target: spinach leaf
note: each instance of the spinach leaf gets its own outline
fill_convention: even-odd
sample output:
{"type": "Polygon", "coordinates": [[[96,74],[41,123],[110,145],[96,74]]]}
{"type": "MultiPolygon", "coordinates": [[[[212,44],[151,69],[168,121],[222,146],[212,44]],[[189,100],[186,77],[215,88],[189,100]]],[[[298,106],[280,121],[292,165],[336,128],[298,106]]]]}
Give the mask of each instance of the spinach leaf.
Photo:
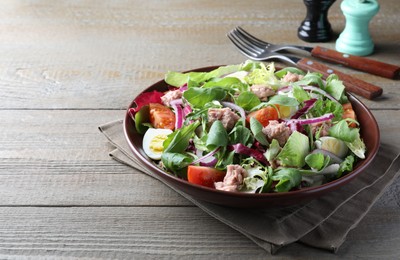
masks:
{"type": "Polygon", "coordinates": [[[204,84],[202,87],[205,88],[209,88],[220,87],[233,94],[236,92],[240,92],[245,91],[248,89],[248,85],[241,82],[241,80],[237,78],[233,77],[227,77],[223,78],[218,78],[212,79],[204,84]]]}
{"type": "Polygon", "coordinates": [[[268,101],[269,104],[276,104],[285,106],[294,107],[299,105],[299,103],[296,98],[294,98],[284,95],[273,95],[268,101]]]}
{"type": "Polygon", "coordinates": [[[164,153],[183,153],[189,145],[189,141],[193,134],[196,128],[199,126],[200,122],[196,121],[196,122],[180,129],[170,134],[163,144],[164,148],[164,153]]]}
{"type": "Polygon", "coordinates": [[[236,98],[235,103],[239,106],[243,108],[245,110],[249,111],[260,104],[261,102],[257,95],[250,91],[244,91],[236,98]]]}
{"type": "Polygon", "coordinates": [[[195,107],[201,108],[202,107],[207,103],[212,101],[215,100],[222,100],[224,99],[226,95],[226,91],[222,88],[218,87],[210,88],[204,88],[192,87],[194,88],[190,88],[183,93],[183,97],[191,104],[195,107]]]}
{"type": "Polygon", "coordinates": [[[247,146],[247,145],[252,144],[254,140],[253,136],[248,128],[240,124],[236,125],[229,135],[231,144],[241,143],[247,146]]]}
{"type": "Polygon", "coordinates": [[[263,127],[261,123],[256,119],[254,117],[250,117],[250,130],[251,130],[253,134],[255,139],[263,145],[269,146],[269,143],[267,139],[266,136],[262,131],[263,127]]]}
{"type": "Polygon", "coordinates": [[[228,135],[226,130],[223,126],[222,122],[218,120],[214,122],[213,123],[208,133],[208,137],[206,142],[206,146],[207,146],[209,150],[213,150],[217,148],[218,147],[223,147],[227,146],[228,142],[228,135]]]}
{"type": "Polygon", "coordinates": [[[161,158],[162,162],[165,167],[171,171],[178,174],[178,176],[183,177],[181,178],[186,178],[185,173],[187,172],[183,169],[186,168],[194,159],[193,157],[187,154],[183,153],[176,153],[166,152],[168,153],[163,152],[161,158]]]}

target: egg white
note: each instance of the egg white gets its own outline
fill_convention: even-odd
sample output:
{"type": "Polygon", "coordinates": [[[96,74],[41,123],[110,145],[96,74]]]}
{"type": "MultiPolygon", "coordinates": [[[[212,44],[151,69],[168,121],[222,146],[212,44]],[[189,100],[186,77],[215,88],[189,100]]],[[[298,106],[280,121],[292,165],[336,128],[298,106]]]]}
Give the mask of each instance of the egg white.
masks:
{"type": "MultiPolygon", "coordinates": [[[[143,149],[147,156],[154,160],[159,160],[161,159],[162,151],[156,151],[151,148],[151,144],[154,139],[161,136],[166,136],[172,133],[173,131],[169,129],[163,129],[149,128],[146,132],[143,138],[143,143],[142,145],[143,149]]],[[[161,140],[157,143],[162,145],[163,140],[161,140]]]]}

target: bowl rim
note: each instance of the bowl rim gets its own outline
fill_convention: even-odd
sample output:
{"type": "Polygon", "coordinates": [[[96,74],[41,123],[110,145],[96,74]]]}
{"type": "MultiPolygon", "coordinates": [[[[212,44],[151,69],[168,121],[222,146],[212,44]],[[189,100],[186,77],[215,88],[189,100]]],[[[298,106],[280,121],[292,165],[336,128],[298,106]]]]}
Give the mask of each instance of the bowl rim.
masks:
{"type": "MultiPolygon", "coordinates": [[[[296,196],[309,196],[316,193],[324,193],[327,191],[339,188],[344,184],[348,182],[360,174],[374,159],[379,149],[380,139],[380,132],[379,127],[375,118],[369,109],[358,99],[350,93],[347,94],[351,103],[355,103],[362,108],[364,113],[372,119],[377,135],[376,145],[372,146],[372,150],[368,150],[365,159],[361,160],[355,165],[355,169],[339,178],[324,184],[317,186],[304,188],[287,192],[271,193],[258,193],[232,192],[219,190],[191,183],[172,174],[166,172],[161,169],[149,158],[144,157],[136,146],[131,142],[128,131],[129,126],[135,126],[128,122],[132,120],[128,112],[130,108],[135,107],[135,100],[140,94],[154,90],[160,86],[165,84],[165,90],[168,90],[166,83],[163,78],[143,90],[133,99],[126,110],[125,116],[123,120],[123,125],[124,135],[129,147],[135,156],[146,168],[159,176],[168,182],[175,182],[185,186],[191,189],[203,192],[210,192],[234,198],[251,199],[280,198],[296,196]]],[[[218,66],[208,66],[185,71],[185,72],[200,71],[209,71],[220,66],[219,64],[218,66]]],[[[134,127],[132,131],[136,131],[134,127]]]]}

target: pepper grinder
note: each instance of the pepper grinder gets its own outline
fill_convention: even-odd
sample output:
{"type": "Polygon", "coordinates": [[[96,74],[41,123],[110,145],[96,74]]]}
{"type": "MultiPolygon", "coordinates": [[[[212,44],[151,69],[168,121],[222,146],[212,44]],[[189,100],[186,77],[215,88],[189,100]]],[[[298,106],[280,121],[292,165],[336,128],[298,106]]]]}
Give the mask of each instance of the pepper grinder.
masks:
{"type": "Polygon", "coordinates": [[[373,52],[374,46],[369,31],[369,21],[375,16],[379,10],[379,3],[375,0],[344,0],[340,6],[343,13],[346,19],[345,29],[342,32],[336,42],[336,50],[343,53],[359,56],[365,56],[370,54],[373,52]]]}
{"type": "Polygon", "coordinates": [[[298,37],[304,41],[309,42],[326,42],[332,39],[332,31],[331,26],[328,20],[328,11],[331,6],[336,0],[304,0],[304,3],[307,9],[306,17],[303,21],[298,29],[298,37]]]}

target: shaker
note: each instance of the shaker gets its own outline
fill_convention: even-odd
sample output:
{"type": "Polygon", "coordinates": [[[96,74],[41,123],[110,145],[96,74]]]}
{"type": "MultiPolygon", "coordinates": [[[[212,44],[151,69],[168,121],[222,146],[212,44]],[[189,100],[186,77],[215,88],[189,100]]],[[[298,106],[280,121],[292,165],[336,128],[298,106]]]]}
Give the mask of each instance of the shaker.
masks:
{"type": "Polygon", "coordinates": [[[307,10],[306,16],[298,29],[298,37],[304,41],[309,42],[326,42],[332,40],[332,31],[331,26],[328,20],[328,11],[331,6],[336,0],[303,0],[307,10]]]}
{"type": "Polygon", "coordinates": [[[371,54],[374,48],[374,44],[369,33],[369,21],[375,16],[379,10],[379,3],[375,0],[343,0],[340,6],[343,13],[346,19],[345,29],[342,32],[336,42],[336,50],[343,53],[359,56],[365,56],[371,54]]]}

